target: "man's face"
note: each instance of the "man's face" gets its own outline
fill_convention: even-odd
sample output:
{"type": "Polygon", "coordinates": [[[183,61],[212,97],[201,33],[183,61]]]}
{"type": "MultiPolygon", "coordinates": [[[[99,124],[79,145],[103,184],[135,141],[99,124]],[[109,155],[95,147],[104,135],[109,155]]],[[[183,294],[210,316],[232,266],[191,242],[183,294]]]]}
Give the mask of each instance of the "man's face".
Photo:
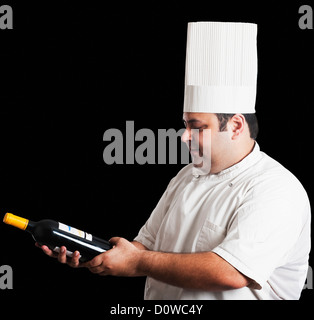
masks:
{"type": "Polygon", "coordinates": [[[190,151],[193,161],[194,167],[204,167],[204,160],[207,164],[206,168],[209,168],[210,172],[215,173],[217,168],[219,168],[223,160],[223,158],[227,156],[227,151],[230,146],[230,132],[227,131],[219,132],[219,123],[216,115],[212,113],[197,113],[185,112],[183,115],[183,119],[186,129],[181,138],[187,145],[190,151]]]}

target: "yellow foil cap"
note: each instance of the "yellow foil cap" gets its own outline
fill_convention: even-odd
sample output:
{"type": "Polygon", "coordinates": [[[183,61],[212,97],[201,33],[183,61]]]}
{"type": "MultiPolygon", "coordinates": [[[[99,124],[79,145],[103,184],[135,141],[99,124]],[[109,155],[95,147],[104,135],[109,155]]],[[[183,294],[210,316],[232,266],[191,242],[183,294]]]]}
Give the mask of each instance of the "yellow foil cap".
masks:
{"type": "Polygon", "coordinates": [[[3,222],[10,225],[14,226],[23,230],[25,230],[28,224],[29,220],[26,219],[12,214],[13,213],[6,213],[6,214],[3,219],[3,222]]]}

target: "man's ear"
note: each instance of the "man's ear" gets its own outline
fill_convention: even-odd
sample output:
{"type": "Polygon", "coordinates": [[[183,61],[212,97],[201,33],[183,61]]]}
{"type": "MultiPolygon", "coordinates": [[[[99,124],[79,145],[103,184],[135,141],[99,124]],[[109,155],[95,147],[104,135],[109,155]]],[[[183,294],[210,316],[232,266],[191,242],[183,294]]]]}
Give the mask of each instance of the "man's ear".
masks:
{"type": "Polygon", "coordinates": [[[243,132],[245,127],[245,117],[241,114],[236,114],[230,119],[228,124],[232,132],[232,137],[231,135],[232,140],[236,140],[243,132]]]}

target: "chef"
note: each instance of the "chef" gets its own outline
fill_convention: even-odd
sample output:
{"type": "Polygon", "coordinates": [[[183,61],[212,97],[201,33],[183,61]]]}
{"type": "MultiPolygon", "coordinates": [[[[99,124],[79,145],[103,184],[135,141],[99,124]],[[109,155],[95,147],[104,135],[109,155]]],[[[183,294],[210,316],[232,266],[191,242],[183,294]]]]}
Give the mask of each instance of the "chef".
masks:
{"type": "Polygon", "coordinates": [[[258,128],[255,109],[257,71],[257,50],[256,45],[257,25],[249,23],[196,22],[188,24],[184,106],[183,119],[186,129],[182,138],[190,150],[193,162],[185,167],[172,179],[157,205],[133,242],[117,237],[111,239],[114,248],[85,263],[79,263],[77,251],[71,260],[67,260],[64,246],[58,256],[42,245],[43,252],[73,267],[87,267],[91,272],[101,275],[132,276],[146,276],[145,299],[204,299],[215,300],[238,299],[270,299],[299,299],[306,278],[310,245],[310,206],[307,194],[299,181],[279,163],[261,151],[256,139],[258,128]]]}

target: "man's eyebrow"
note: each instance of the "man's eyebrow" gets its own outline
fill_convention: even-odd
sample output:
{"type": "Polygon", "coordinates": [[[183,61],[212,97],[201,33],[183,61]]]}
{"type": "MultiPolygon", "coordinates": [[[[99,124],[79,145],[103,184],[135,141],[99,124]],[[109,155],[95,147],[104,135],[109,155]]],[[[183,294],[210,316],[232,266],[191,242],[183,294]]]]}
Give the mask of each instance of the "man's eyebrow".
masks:
{"type": "Polygon", "coordinates": [[[183,122],[186,123],[190,124],[192,123],[199,122],[203,122],[201,120],[195,119],[191,119],[187,121],[186,122],[183,118],[183,122]]]}

